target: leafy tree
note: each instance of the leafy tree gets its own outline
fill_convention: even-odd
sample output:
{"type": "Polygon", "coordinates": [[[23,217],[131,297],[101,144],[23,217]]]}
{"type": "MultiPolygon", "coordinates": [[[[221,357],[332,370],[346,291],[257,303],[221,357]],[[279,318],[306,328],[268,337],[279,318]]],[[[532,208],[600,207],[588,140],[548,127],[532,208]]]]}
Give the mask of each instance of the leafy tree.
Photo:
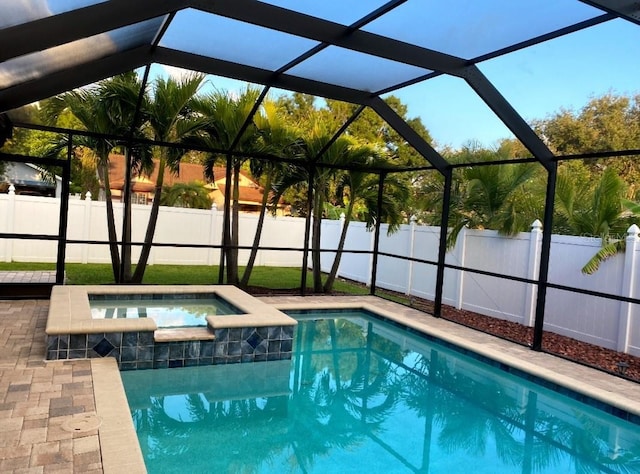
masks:
{"type": "Polygon", "coordinates": [[[70,193],[80,193],[84,198],[85,192],[90,192],[93,199],[97,199],[100,193],[100,183],[98,179],[96,167],[96,159],[94,153],[90,150],[77,148],[74,153],[71,164],[71,174],[70,193]]]}
{"type": "MultiPolygon", "coordinates": [[[[564,162],[560,166],[557,188],[554,231],[566,234],[599,236],[603,246],[581,270],[585,273],[594,273],[604,260],[625,249],[625,239],[614,236],[624,236],[628,227],[638,215],[638,209],[626,198],[639,199],[637,183],[640,178],[640,168],[637,156],[626,156],[610,159],[592,159],[564,162]]],[[[559,154],[575,154],[640,148],[640,95],[627,97],[611,94],[591,99],[580,111],[562,109],[557,114],[535,123],[536,129],[544,136],[552,150],[559,154]]]]}
{"type": "MultiPolygon", "coordinates": [[[[61,136],[55,133],[18,127],[14,127],[12,137],[7,141],[2,149],[6,153],[37,157],[50,155],[52,150],[51,144],[60,142],[61,136]]],[[[100,184],[97,177],[95,162],[95,156],[92,156],[88,149],[76,148],[74,157],[71,162],[71,172],[70,193],[83,193],[90,191],[93,196],[98,196],[100,189],[100,184]]],[[[63,128],[80,129],[85,128],[73,115],[68,109],[62,112],[54,123],[45,115],[48,108],[46,104],[50,99],[41,101],[39,106],[33,105],[24,106],[10,113],[14,120],[31,124],[50,123],[63,128]]],[[[58,152],[58,158],[66,159],[66,148],[58,152]]],[[[59,174],[59,170],[54,167],[49,170],[52,174],[59,174]]]]}
{"type": "MultiPolygon", "coordinates": [[[[629,97],[609,93],[600,97],[591,99],[579,112],[563,109],[546,119],[534,122],[534,127],[545,140],[554,152],[561,155],[633,149],[640,149],[640,95],[629,97]]],[[[592,159],[587,161],[588,168],[595,174],[599,174],[603,167],[613,168],[626,183],[633,183],[630,190],[633,194],[638,191],[634,184],[640,179],[640,169],[637,156],[626,156],[613,159],[592,159]]]]}
{"type": "MultiPolygon", "coordinates": [[[[7,140],[11,139],[13,132],[13,126],[12,122],[6,113],[2,113],[0,116],[0,149],[4,146],[7,140]]],[[[0,163],[0,168],[1,166],[0,172],[3,172],[4,163],[0,163]]]]}
{"type": "Polygon", "coordinates": [[[637,148],[640,143],[640,95],[633,98],[610,94],[591,99],[579,112],[563,109],[549,118],[535,122],[534,126],[546,139],[554,151],[560,154],[574,154],[604,151],[632,149],[637,148]]]}
{"type": "MultiPolygon", "coordinates": [[[[51,143],[56,135],[49,132],[28,129],[14,126],[12,130],[12,134],[2,147],[2,151],[7,153],[38,157],[46,154],[51,143]]],[[[42,123],[41,112],[36,105],[27,105],[11,112],[11,117],[13,121],[29,123],[42,123]]]]}
{"type": "Polygon", "coordinates": [[[280,96],[276,101],[276,105],[282,112],[288,122],[300,125],[311,123],[313,117],[315,117],[318,111],[315,104],[315,97],[311,95],[294,92],[293,94],[280,96]]]}

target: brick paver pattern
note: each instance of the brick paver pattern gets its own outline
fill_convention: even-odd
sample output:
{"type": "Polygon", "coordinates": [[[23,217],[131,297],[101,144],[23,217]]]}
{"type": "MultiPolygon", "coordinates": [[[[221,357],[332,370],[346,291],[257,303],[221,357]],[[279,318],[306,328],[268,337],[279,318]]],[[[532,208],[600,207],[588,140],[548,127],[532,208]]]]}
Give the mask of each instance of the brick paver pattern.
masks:
{"type": "Polygon", "coordinates": [[[56,280],[56,271],[0,271],[0,283],[30,283],[55,284],[56,280]]]}
{"type": "Polygon", "coordinates": [[[48,309],[48,301],[0,301],[0,473],[103,473],[98,430],[69,432],[69,428],[75,418],[96,415],[90,360],[44,362],[45,348],[45,327],[48,309]]]}

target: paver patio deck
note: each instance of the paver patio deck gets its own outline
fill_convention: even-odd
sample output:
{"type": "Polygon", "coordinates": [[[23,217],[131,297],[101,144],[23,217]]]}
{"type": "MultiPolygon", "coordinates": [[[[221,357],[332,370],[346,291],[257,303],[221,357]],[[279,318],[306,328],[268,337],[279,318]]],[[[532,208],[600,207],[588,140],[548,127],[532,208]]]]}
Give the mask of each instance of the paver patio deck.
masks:
{"type": "Polygon", "coordinates": [[[0,271],[0,283],[4,284],[7,283],[22,283],[27,284],[40,283],[55,284],[56,280],[56,271],[0,271]]]}
{"type": "Polygon", "coordinates": [[[13,271],[0,271],[0,300],[7,299],[26,299],[30,298],[41,299],[48,298],[52,288],[56,283],[56,271],[42,270],[27,271],[19,270],[13,271]]]}
{"type": "Polygon", "coordinates": [[[44,363],[45,344],[44,331],[48,309],[48,301],[0,301],[0,407],[0,473],[43,473],[68,472],[103,473],[97,429],[69,431],[66,427],[78,418],[96,415],[90,360],[44,363]]]}

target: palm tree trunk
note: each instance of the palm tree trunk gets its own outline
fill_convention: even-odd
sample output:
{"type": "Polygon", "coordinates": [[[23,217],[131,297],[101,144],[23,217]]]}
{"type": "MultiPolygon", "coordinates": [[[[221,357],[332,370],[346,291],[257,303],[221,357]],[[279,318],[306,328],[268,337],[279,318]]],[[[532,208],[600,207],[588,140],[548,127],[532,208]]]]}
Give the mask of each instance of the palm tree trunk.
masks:
{"type": "Polygon", "coordinates": [[[231,165],[232,159],[231,155],[227,155],[226,159],[225,182],[224,205],[224,216],[222,242],[223,246],[220,255],[220,266],[219,281],[222,283],[226,263],[228,266],[229,255],[229,251],[231,240],[230,219],[231,205],[230,207],[231,199],[231,188],[229,184],[232,178],[232,170],[231,165]]]}
{"type": "Polygon", "coordinates": [[[109,162],[107,157],[101,160],[100,168],[102,175],[102,181],[104,185],[105,193],[108,235],[112,269],[115,283],[121,283],[119,278],[120,274],[120,260],[119,251],[117,243],[117,237],[112,198],[110,187],[109,170],[109,162]]]}
{"type": "MultiPolygon", "coordinates": [[[[131,179],[125,179],[125,185],[128,189],[123,194],[123,217],[124,221],[123,230],[123,236],[122,259],[122,263],[124,270],[121,283],[130,283],[132,278],[131,271],[131,238],[132,234],[131,217],[131,194],[133,186],[131,179]],[[124,197],[128,201],[126,203],[124,197]]],[[[127,159],[125,160],[126,166],[130,166],[130,151],[128,147],[126,151],[127,159]]],[[[125,173],[130,176],[130,172],[125,173]]]]}
{"type": "Polygon", "coordinates": [[[229,250],[228,248],[229,255],[227,271],[227,283],[237,285],[238,283],[238,256],[239,234],[239,187],[240,163],[239,161],[234,164],[233,171],[233,194],[232,211],[231,234],[231,240],[229,250]]]}
{"type": "Polygon", "coordinates": [[[151,249],[157,223],[159,211],[162,187],[163,187],[164,174],[166,163],[165,158],[161,156],[158,166],[158,175],[154,192],[154,196],[142,250],[133,276],[131,282],[138,284],[142,283],[151,249]]]}
{"type": "Polygon", "coordinates": [[[240,284],[241,287],[247,287],[257,255],[265,218],[267,208],[269,193],[270,193],[273,174],[271,170],[267,172],[267,173],[261,205],[261,207],[251,251],[248,262],[242,277],[240,284]]]}
{"type": "Polygon", "coordinates": [[[350,223],[353,210],[353,205],[355,200],[352,199],[348,205],[346,215],[336,253],[330,272],[325,282],[323,290],[326,293],[331,292],[340,263],[346,238],[348,228],[350,223]]]}
{"type": "Polygon", "coordinates": [[[132,281],[131,266],[131,238],[132,234],[131,219],[131,206],[124,205],[123,209],[126,226],[124,227],[123,238],[124,245],[122,255],[122,262],[124,266],[123,279],[120,283],[128,283],[132,281]]]}
{"type": "Polygon", "coordinates": [[[312,266],[313,278],[314,292],[318,293],[322,293],[322,280],[320,256],[321,234],[322,206],[322,198],[320,197],[324,191],[318,188],[314,194],[316,197],[316,202],[314,206],[314,211],[312,225],[312,266]]]}

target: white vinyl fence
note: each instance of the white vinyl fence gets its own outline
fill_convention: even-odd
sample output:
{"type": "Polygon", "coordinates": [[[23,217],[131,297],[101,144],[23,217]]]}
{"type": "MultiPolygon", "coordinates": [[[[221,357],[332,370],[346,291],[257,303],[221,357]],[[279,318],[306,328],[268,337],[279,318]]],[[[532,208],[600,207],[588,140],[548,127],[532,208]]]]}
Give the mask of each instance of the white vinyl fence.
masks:
{"type": "MultiPolygon", "coordinates": [[[[552,289],[547,290],[544,329],[590,343],[640,356],[640,305],[552,289]]],[[[626,253],[608,259],[594,275],[582,275],[581,268],[600,249],[600,240],[596,238],[553,235],[548,279],[550,283],[634,298],[640,296],[640,280],[637,275],[640,262],[639,229],[634,225],[629,230],[626,253]]],[[[538,275],[542,234],[541,223],[535,221],[530,232],[510,237],[499,236],[496,231],[464,229],[460,234],[455,246],[445,257],[448,264],[522,278],[536,279],[538,275]]],[[[535,315],[536,285],[446,268],[443,292],[443,302],[457,308],[533,326],[535,315]]],[[[413,262],[380,255],[378,262],[376,286],[433,300],[435,295],[436,265],[413,262]]],[[[440,227],[419,226],[413,223],[402,227],[397,233],[387,236],[387,225],[381,225],[380,252],[433,262],[437,261],[440,227]]],[[[344,256],[339,271],[340,276],[370,284],[371,260],[365,255],[344,256]]],[[[365,231],[364,226],[350,224],[345,250],[373,250],[372,233],[365,231]]],[[[324,226],[325,234],[340,232],[341,226],[332,221],[324,226]]],[[[323,241],[331,245],[338,238],[326,236],[323,241]]],[[[328,272],[330,262],[322,269],[328,272]]]]}
{"type": "MultiPolygon", "coordinates": [[[[548,289],[544,329],[591,343],[640,356],[640,310],[638,305],[557,290],[548,289]]],[[[634,298],[640,296],[640,281],[637,277],[639,252],[637,227],[632,226],[627,241],[627,252],[606,261],[594,275],[582,275],[581,268],[599,248],[600,242],[595,238],[553,235],[548,279],[552,283],[634,298]]],[[[445,257],[448,264],[530,279],[537,279],[542,231],[537,220],[529,232],[505,238],[493,231],[463,230],[458,237],[457,244],[445,257]]],[[[536,289],[534,285],[462,271],[446,269],[443,291],[444,304],[531,326],[534,320],[536,289]]],[[[208,245],[220,244],[223,216],[221,211],[162,207],[154,242],[208,245]]],[[[59,199],[0,194],[0,232],[13,233],[58,234],[59,199]]],[[[378,262],[376,286],[432,300],[435,294],[436,266],[380,255],[378,262]]],[[[433,262],[437,261],[439,228],[413,224],[401,226],[398,232],[387,236],[387,225],[381,226],[380,252],[433,262]]],[[[69,203],[68,239],[107,241],[105,203],[86,199],[72,199],[69,203]]],[[[287,248],[303,248],[305,220],[298,218],[268,216],[265,222],[261,246],[287,248]]],[[[57,247],[55,241],[0,239],[0,261],[55,262],[57,247]]],[[[149,264],[184,264],[213,265],[219,262],[219,251],[204,248],[153,247],[149,264]]],[[[368,284],[371,283],[373,255],[344,253],[339,268],[339,276],[368,284]]],[[[69,244],[66,262],[75,263],[110,263],[108,245],[69,244]]],[[[362,223],[352,221],[347,234],[345,250],[373,251],[374,236],[362,223]]],[[[257,265],[280,266],[302,266],[302,251],[263,251],[258,252],[257,265]]],[[[143,241],[150,206],[133,205],[133,241],[143,241]]],[[[336,248],[343,222],[324,220],[322,230],[322,248],[336,248]]],[[[257,215],[242,214],[240,218],[241,245],[251,246],[257,220],[257,215]]],[[[322,253],[321,263],[324,271],[330,270],[334,254],[322,253]]],[[[250,251],[240,251],[240,265],[246,262],[250,251]]],[[[121,222],[122,206],[115,205],[117,223],[121,222]]],[[[140,250],[134,247],[134,260],[140,250]]]]}
{"type": "MultiPolygon", "coordinates": [[[[161,207],[153,243],[208,245],[220,245],[223,222],[223,212],[215,208],[204,210],[169,207],[161,207]]],[[[59,199],[8,194],[0,194],[0,232],[10,233],[58,235],[60,203],[59,199]]],[[[69,204],[67,238],[73,240],[108,241],[105,202],[91,200],[90,195],[84,199],[70,199],[69,204]]],[[[41,262],[55,262],[57,257],[57,242],[36,240],[0,239],[0,261],[41,262]]],[[[304,219],[266,216],[260,245],[267,247],[302,248],[304,240],[304,219]]],[[[167,247],[153,247],[148,264],[214,265],[219,263],[220,251],[216,249],[167,247]]],[[[66,263],[110,263],[109,245],[68,244],[66,254],[66,263]]],[[[257,254],[256,265],[277,266],[302,266],[302,251],[274,251],[262,250],[257,254]]],[[[145,205],[132,205],[132,242],[143,242],[151,206],[145,205]]],[[[252,246],[258,216],[252,214],[240,214],[240,246],[252,246]]],[[[119,237],[122,230],[122,204],[114,203],[116,227],[119,237]]],[[[245,264],[249,256],[249,250],[239,252],[240,265],[245,264]]],[[[133,246],[132,251],[134,261],[138,258],[141,246],[133,246]]]]}

